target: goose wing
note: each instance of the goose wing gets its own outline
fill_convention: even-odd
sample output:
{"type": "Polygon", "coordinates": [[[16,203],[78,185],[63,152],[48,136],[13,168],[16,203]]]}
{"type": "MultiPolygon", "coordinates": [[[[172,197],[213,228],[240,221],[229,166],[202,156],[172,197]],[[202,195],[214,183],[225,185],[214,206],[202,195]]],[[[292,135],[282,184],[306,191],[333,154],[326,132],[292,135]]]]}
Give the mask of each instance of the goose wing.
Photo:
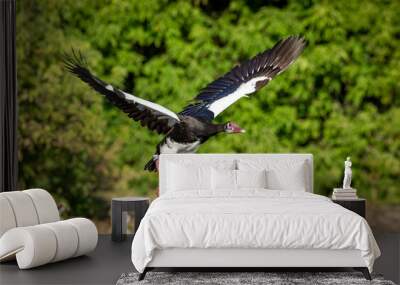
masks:
{"type": "Polygon", "coordinates": [[[232,70],[216,80],[200,91],[200,92],[195,98],[194,102],[184,108],[180,114],[190,116],[207,121],[211,121],[218,115],[238,100],[256,91],[264,86],[277,75],[284,71],[301,53],[305,46],[305,39],[299,36],[291,36],[278,42],[274,47],[259,54],[247,61],[233,68],[232,70]]]}
{"type": "Polygon", "coordinates": [[[91,73],[87,67],[86,61],[80,52],[72,51],[72,55],[65,54],[63,60],[65,65],[68,70],[90,86],[96,91],[104,96],[114,105],[123,111],[131,118],[136,121],[140,121],[141,125],[160,134],[166,134],[174,125],[180,121],[178,115],[170,110],[158,104],[145,100],[123,91],[103,81],[91,73]]]}

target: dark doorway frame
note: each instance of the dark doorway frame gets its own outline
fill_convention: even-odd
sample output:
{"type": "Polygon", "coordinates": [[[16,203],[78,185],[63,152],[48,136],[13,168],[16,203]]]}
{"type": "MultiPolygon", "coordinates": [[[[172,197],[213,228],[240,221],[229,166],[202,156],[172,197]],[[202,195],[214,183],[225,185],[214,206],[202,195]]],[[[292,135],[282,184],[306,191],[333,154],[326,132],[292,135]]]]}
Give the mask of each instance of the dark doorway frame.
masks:
{"type": "Polygon", "coordinates": [[[0,192],[17,190],[18,163],[17,151],[17,86],[16,63],[16,0],[1,0],[0,3],[0,192]]]}

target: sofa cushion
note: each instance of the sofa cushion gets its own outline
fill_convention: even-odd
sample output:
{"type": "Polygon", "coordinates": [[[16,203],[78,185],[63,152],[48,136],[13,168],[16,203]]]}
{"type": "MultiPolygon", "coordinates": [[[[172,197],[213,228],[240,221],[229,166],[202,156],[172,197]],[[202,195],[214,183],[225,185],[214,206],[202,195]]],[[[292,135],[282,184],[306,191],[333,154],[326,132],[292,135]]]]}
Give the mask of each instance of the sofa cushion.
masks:
{"type": "Polygon", "coordinates": [[[0,193],[0,237],[7,231],[17,226],[16,223],[15,217],[10,203],[6,197],[0,193]]]}
{"type": "Polygon", "coordinates": [[[51,195],[46,191],[42,189],[28,189],[30,190],[4,192],[0,193],[0,237],[8,230],[15,227],[28,226],[58,221],[61,219],[55,202],[51,195]]]}
{"type": "Polygon", "coordinates": [[[3,197],[8,201],[11,207],[16,224],[17,227],[26,226],[37,225],[39,222],[38,215],[34,204],[30,196],[22,191],[11,191],[9,192],[4,192],[0,194],[3,197]]]}
{"type": "Polygon", "coordinates": [[[38,216],[38,220],[39,224],[54,222],[60,220],[59,211],[58,211],[56,203],[50,193],[45,190],[36,188],[37,189],[30,189],[22,191],[24,193],[29,195],[32,200],[35,207],[36,212],[38,216]]]}

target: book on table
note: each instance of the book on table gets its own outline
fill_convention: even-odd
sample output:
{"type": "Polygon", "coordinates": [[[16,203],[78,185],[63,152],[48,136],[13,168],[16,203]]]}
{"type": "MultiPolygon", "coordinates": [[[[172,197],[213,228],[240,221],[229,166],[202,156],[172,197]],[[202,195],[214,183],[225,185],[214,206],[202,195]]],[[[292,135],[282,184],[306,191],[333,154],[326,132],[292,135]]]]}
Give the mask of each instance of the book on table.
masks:
{"type": "Polygon", "coordinates": [[[356,193],[357,191],[357,190],[353,188],[349,189],[338,188],[334,188],[334,191],[332,192],[337,193],[356,193]]]}
{"type": "Polygon", "coordinates": [[[350,200],[357,199],[358,197],[356,193],[358,191],[355,189],[350,189],[334,188],[333,194],[332,195],[332,199],[339,200],[350,200]]]}

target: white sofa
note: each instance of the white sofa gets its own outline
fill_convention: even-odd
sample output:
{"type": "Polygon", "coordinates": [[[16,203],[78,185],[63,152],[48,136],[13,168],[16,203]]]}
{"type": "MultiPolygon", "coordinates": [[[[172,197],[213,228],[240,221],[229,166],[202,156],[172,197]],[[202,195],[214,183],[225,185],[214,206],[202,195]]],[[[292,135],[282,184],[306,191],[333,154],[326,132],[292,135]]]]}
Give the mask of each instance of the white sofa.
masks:
{"type": "Polygon", "coordinates": [[[0,193],[0,262],[16,259],[20,269],[26,269],[82,255],[94,250],[97,244],[98,234],[96,227],[90,220],[83,218],[76,218],[60,221],[59,213],[55,202],[51,195],[46,191],[42,189],[30,189],[23,191],[16,191],[0,193]]]}

